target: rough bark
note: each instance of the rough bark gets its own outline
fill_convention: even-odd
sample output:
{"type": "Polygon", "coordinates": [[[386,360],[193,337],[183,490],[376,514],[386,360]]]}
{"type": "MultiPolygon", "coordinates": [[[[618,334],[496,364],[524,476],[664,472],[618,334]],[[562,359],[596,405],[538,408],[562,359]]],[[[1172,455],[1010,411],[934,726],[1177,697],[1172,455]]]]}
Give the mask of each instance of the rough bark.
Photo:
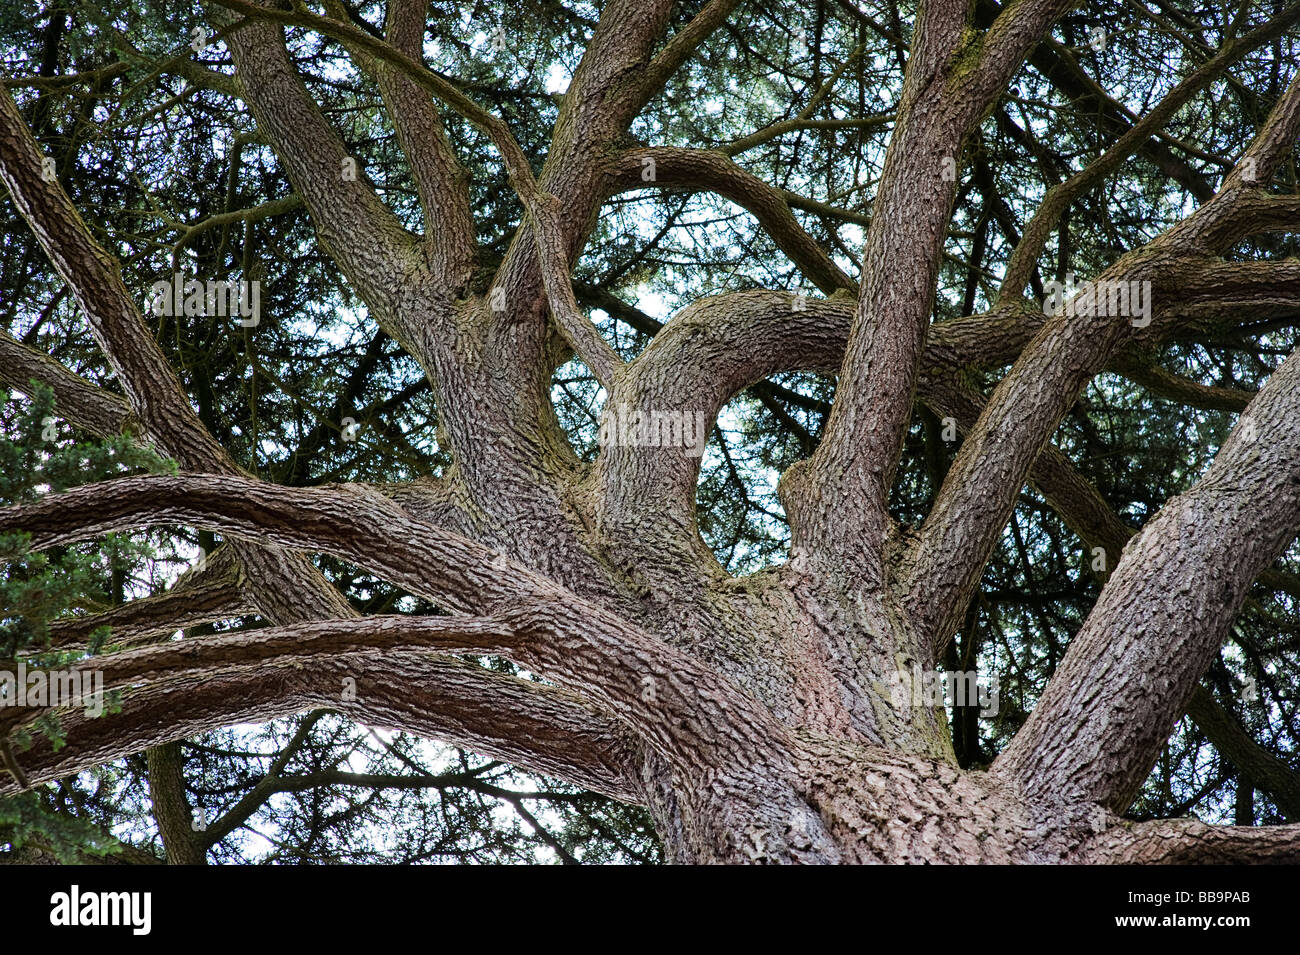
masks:
{"type": "MultiPolygon", "coordinates": [[[[384,330],[420,363],[437,395],[441,430],[455,463],[439,481],[290,488],[249,477],[203,427],[120,277],[60,188],[40,176],[40,153],[7,91],[0,91],[0,178],[83,311],[125,397],[120,399],[11,339],[0,337],[0,381],[20,389],[32,378],[50,386],[68,420],[103,434],[129,429],[177,460],[182,473],[104,481],[0,512],[0,531],[26,531],[38,550],[135,528],[183,523],[219,533],[229,543],[168,592],[51,628],[60,646],[79,646],[97,625],[114,627],[113,652],[82,662],[124,693],[122,711],[99,719],[64,713],[67,746],[11,754],[0,794],[144,749],[168,861],[194,862],[252,811],[242,804],[202,838],[191,831],[177,740],[221,726],[322,708],[456,743],[648,808],[672,859],[699,862],[1181,862],[1205,858],[1295,860],[1300,844],[1295,828],[1211,828],[1181,820],[1135,825],[1119,819],[1188,706],[1221,751],[1289,807],[1295,785],[1195,691],[1247,591],[1300,531],[1300,355],[1288,359],[1257,395],[1204,387],[1139,361],[1127,347],[1165,342],[1201,321],[1225,326],[1300,306],[1300,269],[1293,260],[1239,264],[1219,257],[1241,236],[1296,229],[1297,201],[1263,188],[1300,129],[1300,84],[1285,94],[1236,169],[1184,222],[1117,260],[1102,278],[1153,281],[1157,302],[1152,324],[1045,315],[1021,297],[1048,235],[1075,195],[1139,151],[1196,185],[1200,180],[1151,139],[1193,92],[1300,17],[1292,8],[1205,62],[1144,119],[1127,122],[1044,35],[1066,2],[1021,0],[1004,8],[939,0],[922,5],[856,280],[798,222],[793,198],[733,161],[759,133],[721,152],[629,143],[629,124],[736,4],[715,0],[670,38],[668,1],[607,3],[560,111],[545,163],[536,174],[506,125],[423,64],[424,4],[393,0],[382,40],[343,19],[268,2],[215,0],[236,68],[234,83],[311,217],[320,241],[384,330]],[[1025,482],[1032,482],[1083,539],[1123,555],[1028,723],[988,772],[958,769],[943,709],[896,698],[888,687],[897,673],[933,664],[961,620],[1025,482]],[[694,503],[701,459],[688,448],[611,443],[590,466],[573,454],[550,403],[552,372],[574,355],[608,391],[607,414],[697,413],[709,429],[731,397],[781,371],[839,372],[838,390],[820,446],[781,480],[793,537],[789,562],[742,579],[727,576],[700,537],[694,503]],[[709,190],[744,206],[826,300],[759,290],[699,300],[659,327],[643,353],[625,362],[583,313],[571,271],[605,199],[637,187],[646,159],[656,162],[655,188],[709,190]],[[930,324],[965,144],[1027,57],[1078,100],[1102,105],[1118,141],[1053,193],[1012,254],[1001,299],[986,313],[930,324]],[[1049,439],[1085,384],[1107,367],[1200,406],[1242,411],[1242,422],[1204,479],[1133,536],[1049,439]],[[336,39],[377,82],[422,203],[424,235],[405,230],[365,177],[340,176],[346,152],[284,46],[287,24],[336,39]],[[478,254],[467,182],[443,127],[443,107],[481,128],[500,154],[526,213],[486,289],[474,278],[478,254]],[[888,499],[916,400],[959,421],[967,437],[919,534],[895,526],[888,499]],[[331,554],[435,604],[438,616],[361,616],[304,555],[331,554]],[[157,642],[176,628],[254,612],[273,626],[157,642]],[[472,661],[486,655],[512,660],[549,683],[505,677],[472,661]],[[990,397],[971,388],[967,373],[1010,367],[990,397]]],[[[40,709],[4,709],[0,735],[38,718],[40,709]]]]}

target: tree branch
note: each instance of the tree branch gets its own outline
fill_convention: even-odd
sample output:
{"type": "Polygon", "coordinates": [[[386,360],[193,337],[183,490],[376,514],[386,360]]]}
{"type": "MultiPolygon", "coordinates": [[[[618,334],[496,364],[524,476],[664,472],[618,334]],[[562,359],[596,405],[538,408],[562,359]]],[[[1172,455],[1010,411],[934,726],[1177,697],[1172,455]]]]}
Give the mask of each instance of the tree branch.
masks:
{"type": "MultiPolygon", "coordinates": [[[[280,27],[262,20],[296,23],[305,18],[325,24],[348,39],[358,36],[398,55],[392,48],[348,24],[304,12],[301,16],[244,2],[224,0],[218,4],[256,18],[232,32],[226,41],[236,66],[236,74],[260,130],[268,137],[296,192],[305,201],[323,245],[362,296],[390,325],[390,331],[416,359],[427,360],[421,328],[404,324],[396,306],[410,273],[416,270],[415,240],[376,195],[370,183],[322,114],[290,61],[280,27]]],[[[225,28],[235,19],[220,11],[213,14],[214,25],[225,28]]]]}
{"type": "Polygon", "coordinates": [[[851,588],[876,591],[886,584],[881,555],[889,529],[888,498],[911,410],[915,383],[931,315],[939,264],[956,193],[956,172],[964,141],[1028,52],[1068,3],[1064,0],[1021,0],[1002,12],[974,49],[965,27],[968,4],[940,2],[921,7],[894,128],[877,191],[863,254],[862,288],[832,411],[816,454],[783,478],[785,504],[791,522],[792,556],[809,559],[809,567],[855,567],[851,588]]]}
{"type": "MultiPolygon", "coordinates": [[[[438,659],[422,654],[387,653],[382,659],[369,653],[341,659],[324,656],[282,663],[266,663],[251,670],[181,677],[125,692],[121,711],[91,719],[78,709],[60,714],[68,742],[56,752],[39,733],[33,748],[22,754],[33,784],[68,775],[168,741],[191,737],[226,725],[264,722],[318,706],[333,708],[362,723],[401,730],[459,745],[630,803],[638,801],[638,791],[626,768],[633,762],[624,737],[609,720],[571,694],[450,659],[438,659]],[[355,685],[355,700],[346,691],[355,685]]],[[[0,782],[0,794],[12,794],[18,787],[8,781],[0,782]]]]}
{"type": "Polygon", "coordinates": [[[1034,798],[1098,802],[1122,813],[1134,797],[1220,645],[1254,579],[1279,556],[1300,529],[1300,353],[1284,361],[1250,405],[1204,477],[1193,489],[1168,503],[1130,543],[1031,716],[994,765],[997,771],[1034,798]]]}
{"type": "MultiPolygon", "coordinates": [[[[126,478],[78,488],[28,505],[0,510],[0,531],[30,532],[32,546],[39,549],[129,527],[182,522],[286,547],[324,551],[344,559],[453,610],[495,615],[526,638],[511,651],[522,665],[586,693],[624,721],[667,758],[695,772],[703,761],[744,745],[766,751],[785,733],[768,710],[691,657],[604,609],[555,586],[551,581],[469,540],[415,520],[378,493],[358,485],[293,489],[227,476],[184,475],[126,478]],[[658,688],[654,694],[645,694],[647,678],[658,688]]],[[[380,625],[362,619],[315,624],[330,634],[380,625]]],[[[197,641],[193,637],[176,646],[180,652],[197,641]]],[[[157,647],[120,654],[132,658],[157,647]]]]}
{"type": "Polygon", "coordinates": [[[224,451],[200,423],[167,362],[144,325],[138,309],[122,281],[116,261],[95,243],[81,218],[57,182],[43,179],[43,156],[8,92],[0,89],[0,179],[9,190],[13,203],[30,225],[60,277],[67,282],[115,372],[147,436],[190,469],[219,470],[227,461],[224,451]]]}
{"type": "Polygon", "coordinates": [[[63,648],[86,644],[93,632],[100,627],[111,627],[111,644],[116,647],[129,647],[166,637],[178,630],[211,622],[215,620],[255,613],[257,609],[253,601],[246,596],[243,565],[229,544],[218,548],[208,556],[202,569],[193,568],[181,576],[167,591],[131,601],[102,613],[70,617],[50,622],[49,629],[52,647],[63,648]]]}
{"type": "Polygon", "coordinates": [[[103,437],[116,436],[124,430],[131,411],[126,401],[77,375],[58,362],[19,341],[5,331],[0,331],[0,383],[28,395],[32,380],[48,387],[54,394],[57,413],[71,423],[103,437]]]}
{"type": "Polygon", "coordinates": [[[857,291],[857,283],[843,272],[821,245],[806,232],[794,216],[786,199],[781,192],[739,166],[723,152],[684,148],[659,147],[627,150],[610,169],[605,193],[609,195],[640,188],[692,189],[717,193],[750,212],[786,255],[822,292],[829,294],[840,289],[857,291]],[[644,178],[647,170],[653,170],[653,178],[648,181],[644,178]]]}
{"type": "MultiPolygon", "coordinates": [[[[241,472],[200,421],[122,281],[117,263],[93,240],[87,227],[57,182],[44,180],[42,156],[8,92],[0,89],[0,179],[9,189],[14,204],[30,225],[55,269],[71,288],[114,372],[146,437],[189,469],[230,474],[241,472]]],[[[339,616],[352,613],[347,603],[307,561],[295,555],[249,550],[242,554],[251,586],[261,607],[276,607],[285,613],[339,616]]],[[[65,378],[64,392],[73,394],[65,378]]]]}
{"type": "Polygon", "coordinates": [[[206,865],[206,853],[193,828],[194,816],[187,797],[183,757],[180,741],[174,741],[147,748],[146,753],[149,790],[153,813],[163,843],[168,865],[206,865]]]}
{"type": "MultiPolygon", "coordinates": [[[[469,201],[469,175],[456,158],[442,122],[429,97],[411,77],[385,63],[377,67],[382,96],[418,189],[425,222],[425,232],[438,268],[454,291],[463,288],[471,276],[477,243],[469,201]]],[[[428,0],[390,0],[387,18],[388,43],[416,61],[423,63],[423,40],[427,24],[428,0]]]]}
{"type": "Polygon", "coordinates": [[[597,522],[603,536],[618,545],[609,550],[638,580],[663,582],[691,568],[696,572],[718,573],[716,561],[700,539],[695,520],[696,488],[703,446],[723,405],[741,389],[782,371],[833,370],[841,356],[852,306],[848,301],[809,300],[778,292],[754,291],[701,299],[675,315],[618,379],[606,404],[602,426],[608,438],[597,465],[597,522]],[[652,437],[641,443],[626,439],[639,424],[652,437]]]}
{"type": "Polygon", "coordinates": [[[1197,865],[1214,864],[1229,865],[1280,864],[1300,862],[1300,825],[1255,827],[1237,826],[1210,826],[1195,820],[1177,819],[1111,826],[1079,849],[1070,861],[1077,864],[1168,865],[1197,865]]]}
{"type": "MultiPolygon", "coordinates": [[[[1134,327],[1129,316],[1095,317],[1063,313],[1049,320],[998,386],[949,472],[911,554],[906,606],[924,637],[940,652],[957,625],[1035,459],[1086,382],[1109,363],[1126,343],[1167,337],[1196,305],[1184,301],[1189,289],[1204,292],[1201,302],[1227,291],[1265,302],[1275,292],[1292,297],[1295,274],[1293,263],[1238,263],[1236,268],[1210,259],[1242,228],[1241,221],[1259,188],[1241,180],[1242,164],[1229,175],[1222,190],[1210,202],[1142,248],[1126,254],[1097,278],[1098,283],[1151,282],[1152,320],[1148,327],[1134,327]]],[[[1282,125],[1300,126],[1300,83],[1297,79],[1247,154],[1261,177],[1268,177],[1282,125]]]]}

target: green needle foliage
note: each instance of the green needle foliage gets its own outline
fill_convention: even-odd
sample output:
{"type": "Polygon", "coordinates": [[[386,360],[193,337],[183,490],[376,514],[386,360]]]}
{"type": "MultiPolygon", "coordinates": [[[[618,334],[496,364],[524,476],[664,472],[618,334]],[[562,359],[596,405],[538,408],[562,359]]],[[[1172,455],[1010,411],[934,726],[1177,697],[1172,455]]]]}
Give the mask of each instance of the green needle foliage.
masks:
{"type": "MultiPolygon", "coordinates": [[[[25,534],[0,535],[0,550],[6,561],[0,581],[0,662],[11,673],[20,654],[27,669],[63,667],[89,655],[85,651],[63,652],[50,647],[49,622],[70,612],[93,612],[113,605],[112,582],[123,580],[127,571],[154,555],[147,542],[124,535],[108,535],[100,542],[27,554],[25,534]]],[[[81,439],[60,423],[51,390],[33,382],[27,401],[0,390],[0,505],[23,504],[77,485],[133,473],[174,471],[174,465],[124,434],[102,439],[81,439]]],[[[84,861],[118,851],[121,847],[86,816],[61,807],[49,786],[0,799],[0,834],[17,850],[30,845],[60,862],[84,861]]],[[[49,717],[36,724],[57,749],[62,743],[57,717],[49,717]]],[[[30,734],[19,731],[10,737],[16,755],[31,746],[30,734]]],[[[108,628],[98,628],[88,643],[91,654],[110,636],[108,628]]]]}
{"type": "MultiPolygon", "coordinates": [[[[287,176],[242,103],[223,87],[231,61],[219,42],[200,54],[189,47],[204,10],[187,0],[142,0],[118,12],[91,0],[19,0],[0,11],[0,72],[7,76],[84,75],[84,82],[14,88],[15,100],[97,240],[114,254],[137,301],[171,273],[263,282],[261,325],[242,329],[219,317],[144,316],[201,420],[239,465],[268,481],[299,487],[346,481],[397,482],[442,475],[451,463],[438,435],[438,400],[419,365],[373,322],[297,205],[272,215],[238,214],[293,195],[287,176]]],[[[235,814],[239,824],[203,845],[211,862],[660,862],[663,855],[645,812],[460,750],[353,724],[333,712],[320,712],[207,734],[181,746],[187,797],[204,827],[235,814]]],[[[717,150],[784,120],[788,128],[733,156],[747,172],[786,192],[801,226],[853,277],[897,102],[916,3],[744,2],[633,122],[628,141],[717,150]]],[[[970,141],[933,309],[936,323],[980,313],[996,302],[1000,271],[1046,191],[1113,144],[1123,112],[1092,93],[1102,90],[1139,116],[1228,37],[1234,17],[1280,9],[1280,4],[1194,4],[1178,0],[1145,17],[1142,5],[1112,1],[1066,12],[1039,59],[1024,68],[970,141]],[[1102,51],[1089,45],[1097,27],[1109,38],[1102,51]]],[[[705,190],[645,188],[608,199],[574,271],[576,294],[615,350],[634,357],[682,302],[752,287],[813,292],[770,234],[735,204],[705,190]]],[[[944,667],[996,676],[1001,707],[990,720],[950,707],[955,752],[963,767],[987,765],[1024,723],[1101,586],[1081,540],[1037,492],[1026,487],[944,667]]],[[[1030,281],[1035,295],[1068,272],[1091,277],[1195,206],[1197,185],[1223,175],[1283,90],[1300,52],[1294,28],[1182,107],[1150,147],[1078,196],[1030,281]],[[1170,178],[1169,151],[1194,175],[1170,178]]],[[[775,477],[816,448],[836,389],[830,375],[781,374],[734,397],[713,431],[698,483],[699,530],[724,568],[739,576],[783,560],[790,539],[775,477]]],[[[599,16],[598,4],[541,0],[496,4],[433,0],[425,61],[501,118],[539,170],[568,85],[599,16]]],[[[1236,413],[1160,391],[1151,375],[1106,373],[1092,381],[1054,435],[1055,444],[1132,529],[1203,476],[1236,413]]],[[[214,536],[175,528],[27,554],[20,536],[0,537],[0,661],[28,655],[50,667],[78,658],[50,646],[50,622],[161,591],[214,536]]],[[[144,753],[0,803],[0,847],[29,845],[67,862],[135,846],[161,857],[144,753]]],[[[1257,742],[1294,767],[1300,735],[1300,605],[1295,597],[1258,584],[1205,684],[1257,742]]],[[[22,400],[0,394],[0,506],[25,503],[91,480],[171,467],[127,436],[90,440],[61,423],[49,392],[33,387],[22,400]]],[[[412,231],[423,229],[417,190],[374,81],[336,42],[305,30],[287,31],[296,68],[380,197],[412,231]]],[[[112,373],[25,223],[0,199],[0,317],[3,327],[94,382],[111,387],[112,373]]],[[[1278,823],[1285,815],[1184,718],[1129,814],[1136,819],[1195,814],[1209,822],[1278,823]]],[[[1250,395],[1299,342],[1300,315],[1281,307],[1255,320],[1198,329],[1136,357],[1139,365],[1197,386],[1250,395]]],[[[448,112],[447,133],[469,176],[483,284],[504,255],[522,216],[496,152],[482,133],[448,112]]],[[[918,406],[892,491],[891,512],[906,530],[922,524],[961,442],[918,406]]],[[[580,365],[559,366],[552,382],[557,415],[579,457],[594,460],[602,390],[580,365]]],[[[361,613],[430,613],[427,602],[328,556],[315,563],[361,613]]],[[[1297,256],[1300,238],[1282,233],[1254,236],[1231,253],[1242,260],[1297,256]]],[[[382,34],[384,3],[333,1],[308,5],[382,34]]],[[[705,4],[691,0],[676,8],[668,33],[680,30],[705,4]]],[[[1003,371],[984,369],[968,382],[987,396],[1003,371]]],[[[265,626],[252,614],[215,623],[215,631],[265,626]]],[[[1294,162],[1278,178],[1300,194],[1294,162]]],[[[1300,570],[1294,547],[1283,565],[1300,570]]]]}

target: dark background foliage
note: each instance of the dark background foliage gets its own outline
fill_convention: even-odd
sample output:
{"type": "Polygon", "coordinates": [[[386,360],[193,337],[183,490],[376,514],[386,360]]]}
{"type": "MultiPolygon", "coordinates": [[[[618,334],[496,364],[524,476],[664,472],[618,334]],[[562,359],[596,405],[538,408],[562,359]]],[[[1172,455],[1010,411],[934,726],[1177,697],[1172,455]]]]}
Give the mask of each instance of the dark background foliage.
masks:
{"type": "MultiPolygon", "coordinates": [[[[434,397],[419,367],[376,327],[319,244],[274,155],[222,80],[232,72],[223,44],[191,49],[205,11],[181,0],[143,0],[120,12],[77,0],[21,1],[0,11],[0,59],[12,91],[68,193],[143,305],[152,284],[173,274],[262,282],[261,324],[246,329],[224,318],[146,316],[203,421],[243,467],[281,484],[401,480],[442,471],[434,397]]],[[[189,796],[205,824],[238,822],[208,850],[211,861],[289,863],[392,862],[659,861],[660,850],[643,812],[455,749],[316,713],[208,734],[181,745],[189,796]]],[[[818,0],[802,3],[745,2],[632,126],[642,142],[720,149],[788,195],[800,222],[853,276],[905,63],[912,4],[818,0]],[[738,141],[783,119],[793,121],[756,144],[738,141]]],[[[1248,25],[1282,9],[1281,1],[1225,5],[1157,1],[1094,3],[1064,16],[981,126],[966,160],[933,316],[937,322],[987,308],[1009,253],[1047,188],[1086,164],[1220,43],[1235,17],[1248,25]]],[[[1188,392],[1172,393],[1159,376],[1250,393],[1296,345],[1295,316],[1270,317],[1218,334],[1200,330],[1090,384],[1054,439],[1129,525],[1137,527],[1202,474],[1236,416],[1188,392]]],[[[619,351],[634,355],[678,305],[712,293],[755,287],[813,291],[748,214],[717,196],[659,189],[624,194],[606,204],[574,276],[579,296],[619,351]]],[[[1023,722],[1099,590],[1092,554],[1031,489],[1025,491],[947,664],[998,678],[1000,707],[991,719],[957,706],[949,716],[962,765],[987,764],[1023,722]]],[[[1180,218],[1233,162],[1290,77],[1300,41],[1293,33],[1251,54],[1179,111],[1152,145],[1073,203],[1031,282],[1036,290],[1070,272],[1084,279],[1180,218]]],[[[431,3],[425,61],[506,120],[539,169],[565,87],[599,15],[592,4],[537,0],[502,3],[431,3]]],[[[741,575],[783,558],[788,530],[774,491],[776,474],[815,448],[835,387],[831,378],[783,375],[735,397],[712,434],[699,487],[700,529],[724,566],[741,575]]],[[[0,657],[40,643],[45,621],[159,591],[216,539],[180,527],[10,566],[1,584],[0,657]]],[[[0,844],[70,859],[161,853],[141,755],[0,804],[0,844]]],[[[1257,741],[1297,769],[1297,594],[1257,587],[1205,684],[1257,741]]],[[[333,41],[291,29],[296,64],[380,195],[413,229],[421,226],[416,194],[373,82],[333,41]]],[[[12,206],[1,200],[0,319],[11,333],[111,391],[116,386],[77,311],[12,206]]],[[[1168,744],[1130,815],[1260,824],[1284,815],[1185,718],[1168,744]]],[[[52,442],[35,425],[59,414],[46,398],[0,405],[0,504],[61,484],[67,461],[79,461],[83,480],[160,464],[90,440],[60,422],[52,442]]],[[[449,133],[471,178],[485,281],[521,216],[496,154],[481,133],[448,115],[449,133]]],[[[919,524],[958,445],[943,422],[918,409],[894,490],[895,517],[919,524]]],[[[580,364],[565,365],[554,378],[556,407],[579,452],[594,457],[601,392],[580,364]]],[[[426,611],[418,600],[333,559],[320,560],[324,572],[365,612],[426,611]]],[[[379,33],[383,4],[333,0],[322,9],[379,33]]],[[[1240,258],[1296,255],[1296,238],[1258,237],[1235,251],[1240,258]]],[[[702,6],[689,0],[674,14],[680,26],[702,6]]],[[[221,622],[223,629],[262,625],[247,617],[221,622]]]]}

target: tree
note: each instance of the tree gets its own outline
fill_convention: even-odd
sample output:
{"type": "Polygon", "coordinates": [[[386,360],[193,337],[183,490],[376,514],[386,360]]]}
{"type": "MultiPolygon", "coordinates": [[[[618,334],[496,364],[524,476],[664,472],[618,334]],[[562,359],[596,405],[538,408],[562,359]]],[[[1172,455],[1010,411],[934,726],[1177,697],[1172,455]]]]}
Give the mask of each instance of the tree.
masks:
{"type": "MultiPolygon", "coordinates": [[[[160,4],[121,18],[55,3],[44,13],[43,51],[14,53],[0,107],[0,179],[30,232],[11,236],[10,318],[32,342],[70,295],[100,354],[62,331],[44,351],[0,338],[0,380],[17,391],[52,390],[58,415],[87,433],[130,436],[173,459],[176,470],[97,481],[4,508],[0,528],[36,552],[153,527],[204,548],[205,563],[164,591],[49,623],[65,649],[110,626],[104,648],[72,664],[121,694],[111,714],[59,713],[59,747],[39,738],[7,758],[6,794],[145,750],[150,803],[170,861],[200,861],[215,842],[194,838],[182,739],[310,710],[298,731],[315,733],[321,710],[435,739],[645,810],[669,860],[705,862],[1297,860],[1300,830],[1254,823],[1297,817],[1299,786],[1284,753],[1294,734],[1294,540],[1300,527],[1300,358],[1290,357],[1300,302],[1299,80],[1293,77],[1300,6],[1252,2],[1208,14],[1176,4],[1075,13],[1065,0],[790,7],[646,0],[486,11],[408,0],[358,6],[216,0],[192,21],[160,4]],[[998,723],[982,727],[971,677],[982,656],[997,679],[998,723]],[[1174,817],[1229,786],[1238,826],[1174,817]],[[1271,692],[1278,713],[1237,713],[1231,685],[1245,674],[1271,692]],[[544,74],[552,62],[572,77],[550,100],[544,74]],[[655,296],[679,304],[665,322],[646,305],[655,296]],[[1221,756],[1212,780],[1196,779],[1205,752],[1221,756]],[[35,266],[34,241],[59,279],[35,266]]],[[[249,812],[276,789],[285,761],[246,784],[249,812]]],[[[0,708],[0,733],[16,732],[52,707],[0,708]]],[[[326,768],[298,782],[309,791],[348,781],[326,768]]]]}

